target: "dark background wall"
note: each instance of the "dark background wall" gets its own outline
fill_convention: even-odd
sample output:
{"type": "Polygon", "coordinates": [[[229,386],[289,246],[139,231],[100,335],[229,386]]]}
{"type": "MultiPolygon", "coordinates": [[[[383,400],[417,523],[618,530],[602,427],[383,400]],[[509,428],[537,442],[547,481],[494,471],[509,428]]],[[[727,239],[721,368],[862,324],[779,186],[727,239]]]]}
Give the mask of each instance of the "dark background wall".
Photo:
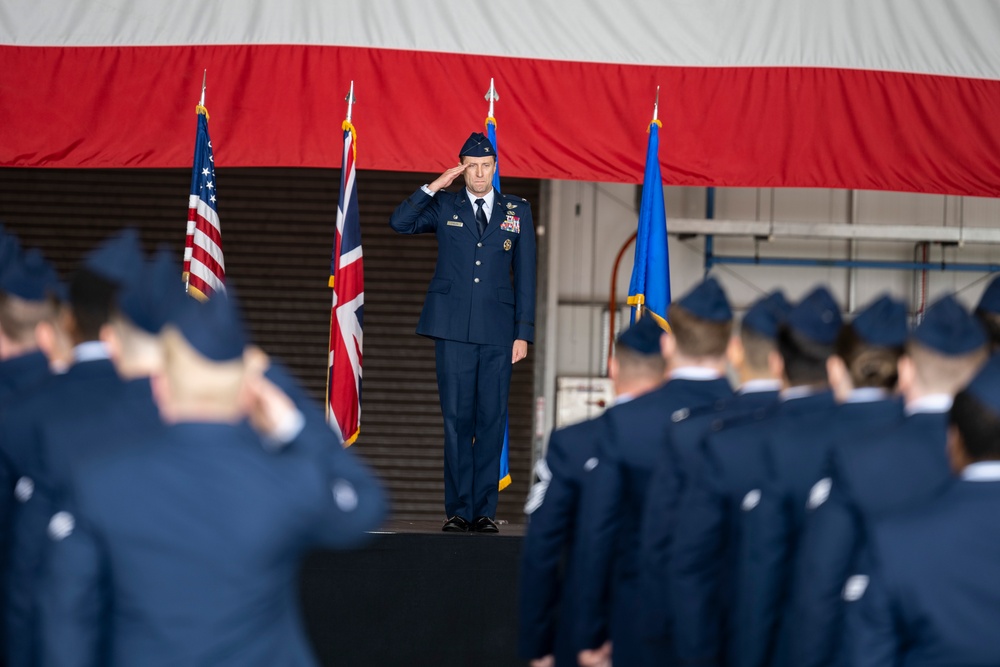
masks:
{"type": "MultiPolygon", "coordinates": [[[[357,174],[366,280],[361,434],[352,448],[374,466],[392,495],[394,519],[443,519],[442,424],[438,404],[432,342],[414,334],[426,286],[433,272],[436,250],[434,235],[403,237],[389,230],[388,217],[397,204],[436,175],[362,171],[357,174]]],[[[255,342],[284,361],[313,395],[324,400],[331,296],[327,285],[339,187],[339,169],[217,169],[217,180],[228,284],[241,298],[255,342]]],[[[189,170],[54,170],[0,169],[0,219],[29,246],[39,246],[65,277],[83,254],[107,235],[129,224],[140,230],[147,252],[161,242],[174,250],[179,261],[183,250],[190,176],[189,170]]],[[[537,351],[531,347],[528,358],[514,367],[510,401],[512,485],[500,494],[498,517],[518,523],[529,484],[533,423],[533,366],[537,351]]],[[[539,223],[539,181],[504,179],[504,190],[529,199],[539,223]]]]}

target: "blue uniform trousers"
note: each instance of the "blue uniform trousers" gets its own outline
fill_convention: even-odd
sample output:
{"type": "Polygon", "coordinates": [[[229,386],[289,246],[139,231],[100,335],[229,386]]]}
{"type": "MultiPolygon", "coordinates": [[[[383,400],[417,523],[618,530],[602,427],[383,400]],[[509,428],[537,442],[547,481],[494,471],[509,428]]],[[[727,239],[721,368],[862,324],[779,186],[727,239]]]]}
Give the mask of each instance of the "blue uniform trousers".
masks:
{"type": "Polygon", "coordinates": [[[437,339],[435,343],[437,376],[445,432],[444,469],[446,513],[448,517],[459,516],[471,521],[480,516],[494,517],[497,503],[501,452],[507,413],[507,403],[512,367],[510,346],[479,344],[437,339]]]}

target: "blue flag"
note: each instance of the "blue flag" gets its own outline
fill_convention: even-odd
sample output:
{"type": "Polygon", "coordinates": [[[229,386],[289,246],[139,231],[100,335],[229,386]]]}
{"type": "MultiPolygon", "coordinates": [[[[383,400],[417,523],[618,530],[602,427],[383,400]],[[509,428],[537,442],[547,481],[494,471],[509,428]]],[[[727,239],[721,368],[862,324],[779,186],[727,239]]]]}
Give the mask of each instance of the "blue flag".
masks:
{"type": "MultiPolygon", "coordinates": [[[[500,469],[499,490],[504,490],[512,482],[509,466],[509,415],[505,420],[505,427],[504,436],[500,460],[500,469]]],[[[487,135],[493,146],[494,150],[494,154],[498,159],[498,151],[496,131],[496,119],[492,117],[487,117],[486,122],[487,135]]],[[[493,186],[496,196],[500,196],[501,192],[500,188],[499,163],[497,163],[493,179],[493,186]]]]}
{"type": "Polygon", "coordinates": [[[660,166],[658,155],[658,131],[661,124],[657,119],[649,125],[649,136],[635,250],[634,265],[629,288],[628,304],[633,306],[631,322],[635,321],[637,311],[654,316],[662,326],[666,326],[666,315],[670,300],[669,263],[666,217],[660,166]]]}

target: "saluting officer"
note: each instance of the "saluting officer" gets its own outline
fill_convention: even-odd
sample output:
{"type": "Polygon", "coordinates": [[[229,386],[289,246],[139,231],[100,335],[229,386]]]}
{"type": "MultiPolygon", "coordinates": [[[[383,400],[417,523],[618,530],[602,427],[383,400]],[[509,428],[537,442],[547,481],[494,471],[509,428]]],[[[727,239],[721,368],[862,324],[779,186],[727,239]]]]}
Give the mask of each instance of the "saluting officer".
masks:
{"type": "Polygon", "coordinates": [[[530,205],[525,199],[495,192],[492,185],[496,166],[495,148],[483,133],[472,133],[459,152],[460,163],[420,189],[393,211],[389,225],[400,234],[435,233],[438,241],[438,258],[416,332],[434,339],[439,393],[445,428],[444,472],[446,521],[442,529],[448,532],[499,532],[494,521],[498,491],[500,461],[512,365],[525,357],[534,333],[535,282],[535,242],[530,205]],[[461,175],[467,187],[456,193],[442,191],[461,175]]]}

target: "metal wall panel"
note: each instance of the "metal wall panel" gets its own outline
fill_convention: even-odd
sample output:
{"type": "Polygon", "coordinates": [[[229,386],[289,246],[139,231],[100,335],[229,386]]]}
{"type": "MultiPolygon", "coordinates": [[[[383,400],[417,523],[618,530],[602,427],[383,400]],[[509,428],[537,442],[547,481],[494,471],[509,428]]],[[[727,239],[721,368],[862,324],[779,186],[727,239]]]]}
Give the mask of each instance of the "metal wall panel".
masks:
{"type": "MultiPolygon", "coordinates": [[[[362,429],[354,450],[373,465],[391,493],[395,519],[439,519],[443,517],[442,449],[443,429],[438,403],[432,341],[414,334],[426,286],[433,272],[437,243],[432,235],[405,237],[391,231],[387,218],[396,205],[435,175],[362,171],[357,175],[365,266],[364,365],[362,429]]],[[[218,169],[217,181],[228,285],[240,296],[255,342],[286,363],[318,400],[324,397],[331,294],[327,284],[339,185],[339,169],[218,169]]],[[[0,219],[29,246],[39,246],[66,276],[84,252],[108,234],[128,224],[139,228],[148,251],[158,243],[168,244],[179,256],[183,247],[190,173],[186,170],[48,170],[0,169],[0,219]]],[[[510,405],[512,486],[500,494],[498,517],[518,522],[530,479],[533,408],[533,365],[537,351],[531,347],[528,358],[514,368],[510,405]]],[[[539,217],[539,181],[504,179],[505,190],[528,198],[539,217]]]]}

